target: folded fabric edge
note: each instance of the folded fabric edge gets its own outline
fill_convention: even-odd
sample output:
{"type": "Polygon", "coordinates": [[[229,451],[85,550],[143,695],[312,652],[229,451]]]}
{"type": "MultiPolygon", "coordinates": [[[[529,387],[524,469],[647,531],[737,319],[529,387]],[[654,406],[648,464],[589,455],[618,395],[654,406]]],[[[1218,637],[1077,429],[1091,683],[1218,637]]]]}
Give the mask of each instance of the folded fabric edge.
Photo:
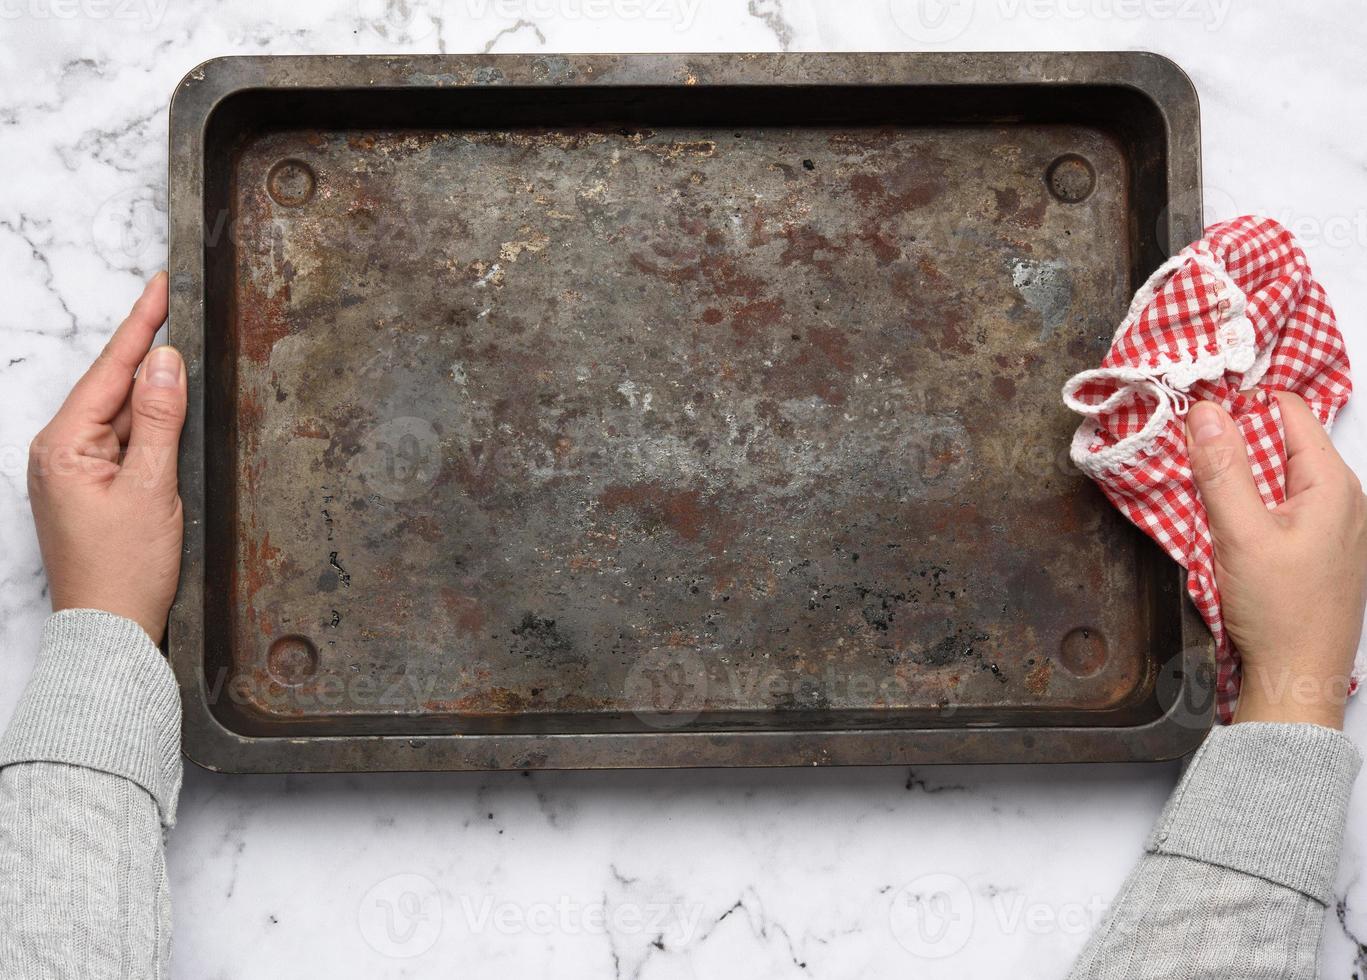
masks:
{"type": "Polygon", "coordinates": [[[1070,458],[1085,473],[1093,478],[1131,466],[1149,454],[1167,421],[1184,417],[1189,403],[1188,390],[1198,381],[1212,381],[1227,373],[1241,377],[1240,388],[1256,385],[1270,366],[1275,337],[1260,351],[1256,345],[1256,334],[1246,314],[1248,299],[1218,257],[1207,252],[1197,241],[1158,267],[1136,292],[1128,311],[1115,333],[1111,344],[1134,322],[1166,282],[1190,261],[1220,284],[1217,300],[1223,307],[1217,330],[1218,352],[1194,357],[1181,355],[1152,368],[1128,367],[1087,369],[1074,375],[1063,385],[1062,400],[1069,409],[1085,416],[1070,445],[1070,458]],[[1138,393],[1138,383],[1145,383],[1159,404],[1140,431],[1109,446],[1093,448],[1100,427],[1096,417],[1138,393]],[[1077,390],[1088,381],[1104,378],[1120,381],[1124,387],[1099,405],[1089,407],[1076,398],[1077,390]]]}

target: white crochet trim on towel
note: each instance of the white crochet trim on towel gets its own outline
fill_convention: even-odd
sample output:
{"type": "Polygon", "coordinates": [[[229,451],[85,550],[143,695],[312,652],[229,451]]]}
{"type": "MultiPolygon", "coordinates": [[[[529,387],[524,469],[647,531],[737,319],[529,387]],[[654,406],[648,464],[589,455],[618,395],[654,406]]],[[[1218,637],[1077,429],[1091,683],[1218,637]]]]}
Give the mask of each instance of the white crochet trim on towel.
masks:
{"type": "Polygon", "coordinates": [[[1169,278],[1186,263],[1193,262],[1221,284],[1216,299],[1220,317],[1216,335],[1218,351],[1191,357],[1184,356],[1155,367],[1120,367],[1091,369],[1076,374],[1065,384],[1062,394],[1065,405],[1086,418],[1071,442],[1070,457],[1084,472],[1094,476],[1132,464],[1151,449],[1157,437],[1170,420],[1185,416],[1191,402],[1187,393],[1196,381],[1217,379],[1226,373],[1243,374],[1242,387],[1250,387],[1258,383],[1270,364],[1271,346],[1260,353],[1256,348],[1254,327],[1246,314],[1247,296],[1239,289],[1220,262],[1206,252],[1191,247],[1161,265],[1137,291],[1126,316],[1117,329],[1112,342],[1130,328],[1169,278]],[[1098,430],[1097,417],[1143,395],[1154,396],[1158,404],[1140,431],[1109,446],[1092,450],[1098,430]],[[1076,397],[1082,386],[1092,381],[1116,381],[1121,386],[1100,404],[1085,403],[1076,397]]]}

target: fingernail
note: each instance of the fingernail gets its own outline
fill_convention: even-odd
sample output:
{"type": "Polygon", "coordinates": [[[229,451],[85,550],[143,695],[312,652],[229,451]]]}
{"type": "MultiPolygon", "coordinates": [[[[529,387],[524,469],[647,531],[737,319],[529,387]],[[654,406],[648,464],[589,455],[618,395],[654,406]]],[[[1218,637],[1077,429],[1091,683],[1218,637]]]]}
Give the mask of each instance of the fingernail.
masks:
{"type": "Polygon", "coordinates": [[[177,351],[168,345],[154,348],[149,354],[146,363],[146,383],[152,387],[164,388],[175,387],[180,383],[181,359],[177,351]]]}
{"type": "Polygon", "coordinates": [[[1216,405],[1206,402],[1200,402],[1193,406],[1188,414],[1188,426],[1194,443],[1199,445],[1219,441],[1224,431],[1224,414],[1216,405]]]}

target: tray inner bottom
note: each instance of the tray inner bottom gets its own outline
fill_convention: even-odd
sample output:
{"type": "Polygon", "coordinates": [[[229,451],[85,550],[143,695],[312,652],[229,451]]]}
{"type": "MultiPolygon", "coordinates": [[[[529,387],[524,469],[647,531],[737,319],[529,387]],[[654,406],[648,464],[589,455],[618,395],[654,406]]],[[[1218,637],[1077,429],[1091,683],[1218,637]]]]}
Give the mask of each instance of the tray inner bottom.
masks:
{"type": "Polygon", "coordinates": [[[234,309],[224,355],[234,365],[234,414],[219,423],[232,452],[217,504],[232,514],[224,619],[230,646],[209,685],[237,728],[266,734],[455,731],[595,732],[650,728],[1097,724],[1142,714],[1154,671],[1157,557],[1065,461],[1074,420],[1057,402],[1062,379],[1099,359],[1129,294],[1131,190],[1124,147],[1104,130],[1071,124],[1069,125],[679,128],[620,126],[505,129],[286,129],[253,134],[232,163],[234,309]]]}

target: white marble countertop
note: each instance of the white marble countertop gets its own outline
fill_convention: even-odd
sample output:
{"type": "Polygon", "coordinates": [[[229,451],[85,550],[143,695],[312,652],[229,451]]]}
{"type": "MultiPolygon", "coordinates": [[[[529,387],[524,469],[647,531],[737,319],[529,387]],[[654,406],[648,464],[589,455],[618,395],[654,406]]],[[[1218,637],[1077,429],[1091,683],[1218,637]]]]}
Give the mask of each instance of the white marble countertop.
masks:
{"type": "MultiPolygon", "coordinates": [[[[175,977],[721,977],[1060,977],[1119,886],[1177,775],[1176,764],[1111,766],[354,776],[223,777],[190,766],[169,858],[175,910],[175,977]],[[951,957],[923,958],[898,911],[897,897],[925,875],[952,875],[973,913],[964,948],[951,957]]],[[[0,259],[6,289],[0,311],[0,579],[0,723],[7,719],[31,665],[48,599],[24,489],[25,449],[136,295],[141,280],[165,262],[166,103],[178,79],[197,62],[226,53],[1151,49],[1175,58],[1194,77],[1202,102],[1208,218],[1261,211],[1298,233],[1336,308],[1354,359],[1367,363],[1367,74],[1367,29],[1355,0],[1296,6],[1268,0],[933,0],[918,17],[914,0],[308,0],[287,4],[222,0],[0,0],[0,259]]],[[[1360,780],[1322,955],[1322,977],[1346,980],[1367,968],[1367,780],[1360,780]]],[[[1367,473],[1367,415],[1351,404],[1334,437],[1351,462],[1367,473]]],[[[1367,743],[1367,704],[1353,706],[1348,730],[1367,743]]]]}

